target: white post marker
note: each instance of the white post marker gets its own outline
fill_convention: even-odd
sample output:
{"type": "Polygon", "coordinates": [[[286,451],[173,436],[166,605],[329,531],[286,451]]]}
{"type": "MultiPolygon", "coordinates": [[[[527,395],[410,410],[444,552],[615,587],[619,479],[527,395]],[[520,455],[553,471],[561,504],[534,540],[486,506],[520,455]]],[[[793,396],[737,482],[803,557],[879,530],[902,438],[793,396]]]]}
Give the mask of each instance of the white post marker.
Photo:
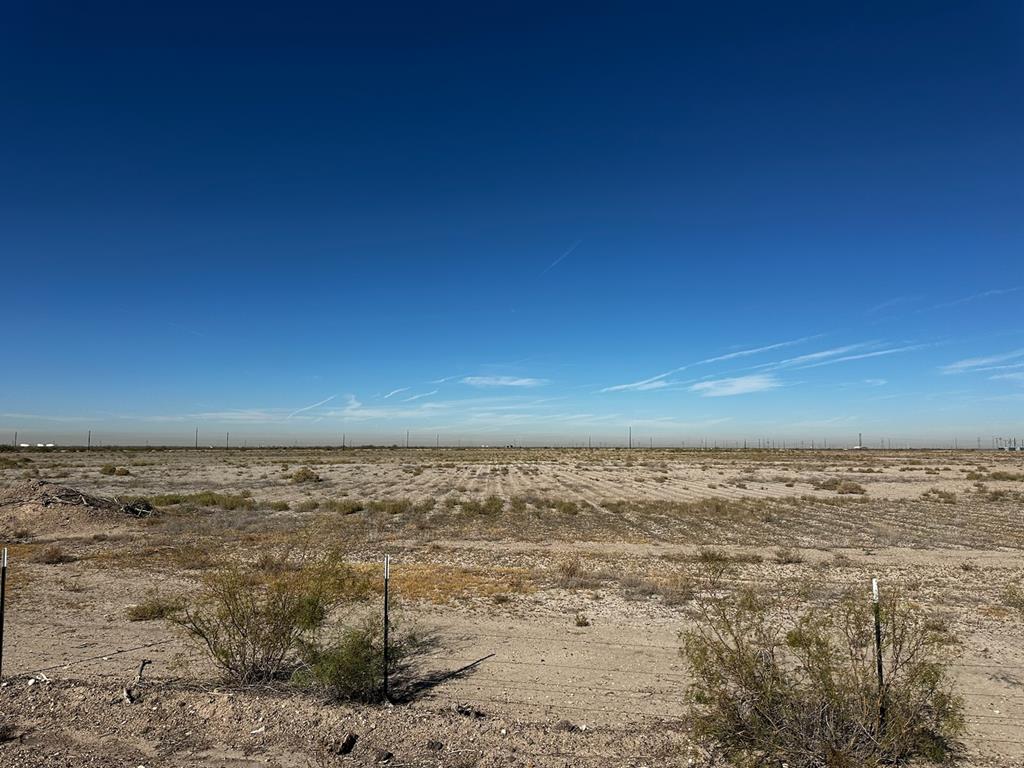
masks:
{"type": "Polygon", "coordinates": [[[872,600],[876,605],[879,601],[879,595],[878,582],[877,578],[872,578],[872,600]]]}

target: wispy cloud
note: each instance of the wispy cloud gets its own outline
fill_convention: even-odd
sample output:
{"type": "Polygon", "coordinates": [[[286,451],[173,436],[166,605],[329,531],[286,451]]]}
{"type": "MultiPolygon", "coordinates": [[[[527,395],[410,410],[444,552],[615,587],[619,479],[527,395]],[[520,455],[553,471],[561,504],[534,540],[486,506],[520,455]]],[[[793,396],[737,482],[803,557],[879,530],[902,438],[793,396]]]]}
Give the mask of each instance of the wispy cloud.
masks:
{"type": "Polygon", "coordinates": [[[384,396],[384,399],[388,399],[400,393],[408,391],[411,387],[403,387],[392,390],[384,396]]]}
{"type": "Polygon", "coordinates": [[[809,336],[752,348],[747,348],[700,360],[689,364],[683,365],[649,378],[638,381],[605,387],[599,392],[636,391],[647,391],[661,389],[670,386],[671,382],[665,381],[668,377],[693,367],[727,361],[804,343],[818,337],[814,336],[809,336]]]}
{"type": "Polygon", "coordinates": [[[901,306],[921,300],[921,296],[902,296],[889,299],[867,309],[866,314],[874,314],[882,312],[886,310],[901,306]]]}
{"type": "Polygon", "coordinates": [[[1024,384],[1024,372],[1016,372],[1012,373],[997,374],[990,377],[993,380],[1003,380],[1017,382],[1024,384]]]}
{"type": "Polygon", "coordinates": [[[746,376],[720,379],[696,383],[689,387],[690,391],[696,392],[705,397],[715,397],[732,396],[752,393],[769,390],[781,386],[781,382],[774,376],[770,374],[753,374],[746,376]]]}
{"type": "Polygon", "coordinates": [[[544,269],[541,273],[542,276],[555,267],[576,250],[581,243],[581,241],[577,239],[567,250],[544,269]]]}
{"type": "Polygon", "coordinates": [[[941,367],[940,370],[945,374],[952,374],[968,372],[973,372],[979,370],[987,370],[992,366],[1024,356],[1024,348],[1010,352],[991,356],[970,358],[957,361],[941,367]]]}
{"type": "Polygon", "coordinates": [[[847,355],[840,357],[826,360],[808,365],[802,365],[798,367],[801,369],[806,369],[846,362],[892,355],[922,349],[928,346],[927,344],[920,344],[916,345],[908,345],[900,347],[883,349],[854,355],[847,355]]]}
{"type": "Polygon", "coordinates": [[[865,347],[875,342],[861,342],[832,348],[802,355],[779,361],[761,364],[754,368],[767,368],[772,370],[803,365],[838,356],[865,347]]]}
{"type": "Polygon", "coordinates": [[[9,412],[11,413],[0,413],[0,417],[4,418],[15,419],[33,420],[63,422],[85,422],[98,419],[94,416],[75,416],[45,415],[29,413],[9,412]]]}
{"type": "Polygon", "coordinates": [[[413,395],[409,397],[403,399],[402,402],[412,402],[423,398],[432,396],[437,394],[440,391],[436,389],[429,392],[413,395]]]}
{"type": "Polygon", "coordinates": [[[298,414],[311,410],[326,404],[335,399],[336,395],[332,395],[318,402],[295,410],[288,414],[287,418],[290,419],[298,414]]]}
{"type": "Polygon", "coordinates": [[[1017,286],[1017,287],[993,289],[978,293],[951,301],[946,302],[935,305],[932,309],[941,309],[954,307],[979,300],[1018,292],[1024,290],[1024,286],[1017,286]]]}
{"type": "MultiPolygon", "coordinates": [[[[701,365],[715,363],[758,354],[807,342],[818,336],[809,336],[797,339],[781,342],[759,347],[745,349],[701,360],[692,365],[701,365]]],[[[688,366],[684,366],[680,370],[688,366]]]]}
{"type": "Polygon", "coordinates": [[[876,387],[884,386],[889,382],[883,378],[868,378],[863,380],[864,384],[869,386],[876,387]]]}
{"type": "Polygon", "coordinates": [[[682,369],[674,369],[672,370],[640,381],[617,385],[606,387],[599,391],[604,392],[627,391],[645,391],[663,388],[669,386],[669,382],[665,381],[667,377],[677,372],[682,369]]]}
{"type": "Polygon", "coordinates": [[[538,378],[503,376],[468,376],[461,379],[461,383],[476,387],[534,387],[541,386],[548,383],[547,379],[538,378]]]}

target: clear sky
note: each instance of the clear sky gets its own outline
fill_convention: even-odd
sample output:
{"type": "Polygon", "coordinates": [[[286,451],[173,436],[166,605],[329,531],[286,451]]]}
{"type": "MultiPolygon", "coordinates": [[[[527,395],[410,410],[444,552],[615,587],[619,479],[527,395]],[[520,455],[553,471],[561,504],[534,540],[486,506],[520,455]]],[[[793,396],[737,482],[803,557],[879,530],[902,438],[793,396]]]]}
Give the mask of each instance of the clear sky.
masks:
{"type": "Polygon", "coordinates": [[[14,0],[4,5],[0,35],[0,259],[5,313],[0,328],[0,428],[30,440],[83,441],[87,428],[106,441],[190,442],[198,425],[204,442],[236,441],[401,441],[410,429],[413,442],[623,441],[630,424],[638,441],[666,444],[703,439],[878,440],[990,441],[991,435],[1024,436],[1024,7],[1018,2],[495,4],[97,3],[14,0]]]}

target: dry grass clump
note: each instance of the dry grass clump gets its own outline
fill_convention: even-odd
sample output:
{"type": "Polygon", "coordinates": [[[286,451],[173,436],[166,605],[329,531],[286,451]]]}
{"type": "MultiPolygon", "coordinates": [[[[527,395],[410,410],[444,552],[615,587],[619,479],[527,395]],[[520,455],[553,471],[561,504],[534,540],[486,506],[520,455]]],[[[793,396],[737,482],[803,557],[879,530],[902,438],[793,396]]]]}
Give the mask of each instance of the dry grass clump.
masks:
{"type": "MultiPolygon", "coordinates": [[[[457,599],[485,598],[492,599],[500,595],[523,594],[534,590],[529,571],[519,568],[471,568],[425,563],[409,563],[392,566],[391,585],[394,595],[403,600],[445,604],[457,599]]],[[[379,564],[368,565],[361,572],[373,577],[372,589],[378,589],[379,564]]]]}
{"type": "Polygon", "coordinates": [[[1024,587],[1016,585],[1011,585],[1004,590],[1003,601],[1006,606],[1019,612],[1024,619],[1024,587]]]}
{"type": "Polygon", "coordinates": [[[184,606],[184,600],[179,596],[171,596],[153,592],[146,597],[142,602],[131,606],[126,610],[126,617],[130,622],[161,620],[166,619],[180,612],[184,606]]]}
{"type": "Polygon", "coordinates": [[[942,624],[929,620],[904,600],[887,597],[881,606],[885,686],[879,691],[873,655],[873,621],[869,601],[847,597],[838,604],[791,614],[765,594],[747,589],[723,597],[716,591],[697,601],[698,627],[685,635],[684,650],[695,680],[689,695],[695,734],[714,743],[727,759],[737,765],[787,764],[793,768],[853,768],[898,764],[917,759],[945,762],[955,754],[964,726],[961,699],[955,694],[948,666],[950,637],[942,624]]]}
{"type": "MultiPolygon", "coordinates": [[[[407,498],[398,498],[372,501],[365,507],[371,512],[384,513],[390,515],[413,513],[426,513],[432,510],[434,506],[434,501],[430,499],[417,503],[407,498]]],[[[339,502],[341,506],[346,502],[339,502]]],[[[356,504],[354,501],[347,504],[356,504]]],[[[361,508],[361,504],[356,506],[361,508]]],[[[348,511],[358,511],[353,509],[348,511]]]]}
{"type": "Polygon", "coordinates": [[[837,493],[846,495],[851,494],[866,494],[867,492],[865,488],[857,482],[835,478],[830,478],[820,481],[813,482],[814,487],[819,490],[833,490],[837,493]]]}
{"type": "Polygon", "coordinates": [[[788,547],[781,547],[775,550],[774,555],[776,562],[783,565],[800,564],[804,562],[804,557],[798,550],[788,547]]]}
{"type": "Polygon", "coordinates": [[[999,470],[991,472],[988,476],[988,479],[996,481],[1024,481],[1024,473],[1018,473],[999,470]]]}
{"type": "Polygon", "coordinates": [[[557,563],[554,570],[554,583],[561,588],[572,590],[577,589],[593,589],[599,587],[609,579],[609,575],[591,570],[580,556],[573,556],[557,563]]]}
{"type": "Polygon", "coordinates": [[[482,501],[471,499],[461,500],[460,505],[462,512],[472,515],[495,516],[501,513],[504,509],[504,501],[499,497],[491,494],[482,501]]]}
{"type": "Polygon", "coordinates": [[[956,494],[951,491],[933,488],[923,493],[921,499],[926,501],[930,501],[947,504],[954,504],[957,500],[956,494]]]}
{"type": "Polygon", "coordinates": [[[759,555],[755,553],[729,553],[714,547],[699,547],[696,558],[699,563],[706,565],[749,564],[760,564],[764,559],[759,555]]]}
{"type": "Polygon", "coordinates": [[[319,482],[323,479],[317,473],[307,466],[303,466],[291,475],[291,482],[296,483],[319,482]]]}
{"type": "Polygon", "coordinates": [[[73,562],[78,559],[73,555],[67,552],[60,546],[56,544],[51,544],[34,553],[31,559],[35,563],[51,565],[57,565],[73,562]]]}
{"type": "Polygon", "coordinates": [[[131,474],[129,469],[126,467],[118,467],[112,464],[106,464],[99,468],[99,473],[104,475],[123,476],[128,476],[131,474]]]}

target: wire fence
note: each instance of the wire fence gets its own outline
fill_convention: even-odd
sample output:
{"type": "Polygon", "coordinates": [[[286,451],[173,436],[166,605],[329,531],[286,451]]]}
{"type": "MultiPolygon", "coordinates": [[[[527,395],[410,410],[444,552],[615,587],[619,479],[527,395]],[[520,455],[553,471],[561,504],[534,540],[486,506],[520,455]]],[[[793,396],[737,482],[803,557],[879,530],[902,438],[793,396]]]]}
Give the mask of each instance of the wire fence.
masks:
{"type": "MultiPolygon", "coordinates": [[[[684,669],[671,669],[681,663],[678,643],[613,640],[578,633],[558,635],[535,631],[510,632],[462,626],[437,631],[437,647],[418,657],[418,664],[436,680],[414,701],[414,706],[437,710],[457,705],[488,706],[523,719],[523,712],[535,712],[540,723],[564,718],[591,719],[594,730],[610,732],[623,722],[640,721],[648,727],[666,729],[683,727],[686,720],[685,696],[690,679],[684,669]],[[523,650],[524,644],[533,645],[533,651],[523,650]],[[522,658],[523,653],[533,653],[533,658],[522,658]]],[[[964,699],[968,744],[1004,752],[1024,745],[1024,645],[1002,660],[964,659],[949,663],[958,678],[958,692],[964,699]]],[[[72,676],[80,666],[96,662],[119,664],[123,660],[126,671],[157,649],[173,649],[181,643],[180,637],[168,637],[29,669],[11,669],[9,657],[3,669],[7,676],[36,677],[61,670],[72,676]]],[[[607,760],[607,755],[539,752],[535,756],[607,760]]]]}

